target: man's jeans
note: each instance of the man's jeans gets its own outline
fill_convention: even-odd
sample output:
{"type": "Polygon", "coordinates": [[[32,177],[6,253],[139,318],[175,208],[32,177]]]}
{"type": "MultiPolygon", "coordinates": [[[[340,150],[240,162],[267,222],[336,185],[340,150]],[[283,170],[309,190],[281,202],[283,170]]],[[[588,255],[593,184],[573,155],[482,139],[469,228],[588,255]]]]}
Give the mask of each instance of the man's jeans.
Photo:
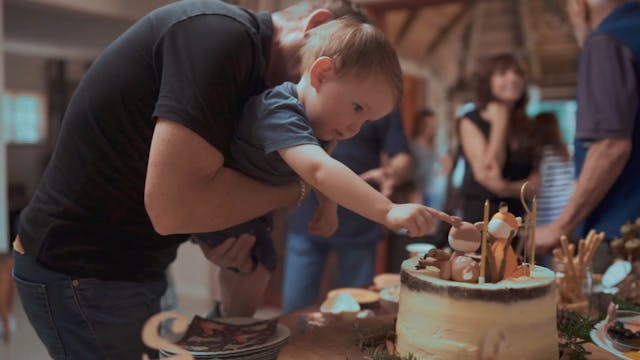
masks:
{"type": "Polygon", "coordinates": [[[145,283],[118,281],[104,281],[88,278],[76,278],[46,269],[37,263],[34,258],[14,251],[14,266],[13,275],[22,304],[31,324],[53,359],[140,359],[143,352],[157,359],[157,352],[146,348],[141,342],[141,329],[147,319],[160,311],[160,299],[166,288],[166,279],[145,283]]]}
{"type": "Polygon", "coordinates": [[[321,276],[331,249],[335,249],[338,255],[338,287],[366,287],[372,283],[375,270],[376,254],[376,243],[367,243],[331,242],[325,238],[301,235],[294,232],[288,232],[287,236],[283,288],[283,312],[288,313],[312,305],[319,301],[318,297],[321,284],[321,276]]]}

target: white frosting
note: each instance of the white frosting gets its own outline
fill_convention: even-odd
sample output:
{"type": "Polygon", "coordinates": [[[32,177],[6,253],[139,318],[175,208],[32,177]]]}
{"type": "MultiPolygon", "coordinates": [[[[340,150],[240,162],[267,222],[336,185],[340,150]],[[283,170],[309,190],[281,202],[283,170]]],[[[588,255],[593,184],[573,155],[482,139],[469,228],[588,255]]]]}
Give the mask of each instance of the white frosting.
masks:
{"type": "MultiPolygon", "coordinates": [[[[452,297],[435,292],[413,291],[403,284],[400,291],[400,301],[396,328],[398,350],[403,357],[410,353],[420,359],[477,359],[482,341],[491,343],[498,340],[487,339],[489,333],[498,333],[506,335],[499,359],[558,359],[558,339],[556,327],[556,296],[554,291],[530,299],[526,298],[509,303],[452,297]]],[[[416,278],[438,285],[482,289],[487,291],[508,289],[527,288],[546,285],[554,281],[554,273],[544,267],[536,266],[532,277],[506,280],[496,284],[471,284],[444,280],[413,271],[417,258],[404,261],[402,268],[416,278]]],[[[488,344],[491,349],[495,344],[488,344]]]]}
{"type": "Polygon", "coordinates": [[[506,279],[497,283],[487,283],[483,284],[471,283],[467,283],[445,280],[431,276],[423,271],[416,270],[414,266],[418,264],[419,257],[416,257],[406,260],[402,264],[402,269],[421,280],[428,281],[433,284],[443,286],[454,286],[464,288],[474,288],[486,290],[514,288],[529,288],[537,286],[543,286],[555,281],[555,273],[545,267],[539,266],[535,266],[529,277],[525,277],[506,279]]]}

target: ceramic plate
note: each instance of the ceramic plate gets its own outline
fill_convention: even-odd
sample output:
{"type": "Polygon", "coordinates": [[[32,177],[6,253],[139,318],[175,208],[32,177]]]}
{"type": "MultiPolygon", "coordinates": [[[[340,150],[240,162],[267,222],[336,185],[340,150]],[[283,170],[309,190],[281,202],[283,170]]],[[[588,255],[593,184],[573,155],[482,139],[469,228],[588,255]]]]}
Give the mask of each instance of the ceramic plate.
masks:
{"type": "Polygon", "coordinates": [[[606,320],[603,320],[594,326],[590,333],[591,338],[596,345],[621,359],[630,360],[630,358],[623,355],[623,353],[616,349],[613,344],[611,340],[607,337],[606,332],[605,326],[606,320]]]}

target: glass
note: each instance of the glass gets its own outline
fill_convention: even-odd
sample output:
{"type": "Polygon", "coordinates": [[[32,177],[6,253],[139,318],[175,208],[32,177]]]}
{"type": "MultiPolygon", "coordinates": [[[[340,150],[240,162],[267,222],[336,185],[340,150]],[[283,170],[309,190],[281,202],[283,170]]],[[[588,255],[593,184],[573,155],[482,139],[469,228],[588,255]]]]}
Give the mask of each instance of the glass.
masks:
{"type": "MultiPolygon", "coordinates": [[[[589,265],[584,268],[584,276],[581,287],[583,296],[584,295],[587,300],[593,291],[593,273],[591,268],[589,265]]],[[[554,257],[551,264],[552,268],[556,275],[556,280],[559,284],[564,277],[565,273],[565,268],[566,264],[563,262],[558,262],[554,257]]]]}

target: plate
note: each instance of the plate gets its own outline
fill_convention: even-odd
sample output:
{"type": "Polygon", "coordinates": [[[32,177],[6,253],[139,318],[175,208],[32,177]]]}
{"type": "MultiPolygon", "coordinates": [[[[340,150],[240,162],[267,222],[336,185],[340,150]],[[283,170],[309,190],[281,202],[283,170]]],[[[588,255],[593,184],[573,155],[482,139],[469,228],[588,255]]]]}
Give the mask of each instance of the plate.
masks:
{"type": "Polygon", "coordinates": [[[605,325],[607,320],[605,319],[598,323],[593,328],[590,333],[591,338],[596,345],[608,352],[616,356],[621,359],[632,360],[632,359],[626,356],[621,352],[615,348],[611,340],[607,337],[605,325]]]}
{"type": "Polygon", "coordinates": [[[368,304],[377,302],[381,298],[377,292],[365,289],[359,288],[338,288],[340,289],[335,289],[331,291],[327,294],[327,298],[330,298],[340,293],[348,293],[360,304],[368,304]]]}
{"type": "Polygon", "coordinates": [[[373,280],[375,290],[381,290],[396,284],[400,284],[400,274],[396,273],[381,273],[383,274],[376,275],[373,280]]]}
{"type": "MultiPolygon", "coordinates": [[[[188,351],[197,358],[202,357],[228,358],[249,357],[268,355],[263,353],[267,353],[276,350],[278,351],[287,341],[290,335],[290,331],[285,325],[277,324],[276,331],[267,341],[262,344],[250,347],[240,349],[223,351],[188,351]]],[[[237,325],[244,325],[256,321],[256,319],[250,318],[218,318],[217,321],[221,321],[237,325]]],[[[162,353],[170,355],[175,353],[169,350],[161,350],[162,353]]]]}

